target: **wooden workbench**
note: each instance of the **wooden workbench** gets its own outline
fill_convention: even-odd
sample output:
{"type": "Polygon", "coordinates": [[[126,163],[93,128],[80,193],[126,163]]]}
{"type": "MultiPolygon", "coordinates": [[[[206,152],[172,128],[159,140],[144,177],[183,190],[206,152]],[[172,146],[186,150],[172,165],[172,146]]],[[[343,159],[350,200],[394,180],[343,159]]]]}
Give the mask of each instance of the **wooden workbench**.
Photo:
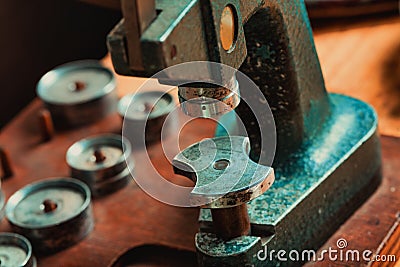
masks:
{"type": "MultiPolygon", "coordinates": [[[[384,179],[382,184],[376,192],[326,243],[322,248],[335,247],[338,238],[345,238],[352,249],[376,251],[396,220],[396,214],[400,209],[400,119],[400,18],[389,18],[348,25],[337,25],[316,29],[315,39],[327,87],[331,91],[354,96],[370,103],[377,109],[380,120],[380,130],[382,134],[383,166],[384,179]]],[[[49,267],[58,266],[107,266],[121,254],[130,248],[146,244],[156,244],[194,252],[194,235],[197,230],[197,210],[171,207],[160,203],[148,196],[133,183],[126,188],[112,195],[94,201],[95,229],[86,239],[75,246],[54,255],[39,258],[39,266],[49,267]]],[[[64,160],[66,150],[74,141],[92,134],[107,132],[120,132],[121,123],[116,114],[95,125],[68,132],[59,132],[51,142],[42,143],[37,125],[37,113],[40,108],[40,102],[35,100],[8,125],[3,130],[0,137],[0,143],[9,153],[16,174],[11,179],[4,181],[2,189],[7,197],[26,184],[41,178],[68,175],[68,168],[64,160]]],[[[213,131],[211,123],[208,127],[196,127],[195,131],[187,127],[180,138],[182,148],[203,138],[212,136],[213,131]]],[[[182,179],[173,175],[172,170],[161,155],[161,147],[156,145],[150,148],[149,153],[153,161],[160,163],[160,171],[175,182],[186,184],[182,179]]],[[[136,90],[144,79],[117,77],[119,94],[123,95],[136,90]]],[[[175,263],[170,266],[192,266],[195,253],[175,251],[176,256],[169,260],[181,261],[182,265],[175,263]]],[[[147,254],[153,258],[169,256],[156,247],[148,247],[147,253],[136,256],[141,259],[147,254]]],[[[351,264],[344,262],[308,263],[315,266],[346,266],[351,264]]],[[[0,231],[10,231],[8,224],[4,219],[0,224],[0,231]]],[[[137,175],[146,175],[145,168],[137,168],[137,175]]],[[[106,57],[104,64],[111,67],[110,59],[106,57]]],[[[133,266],[147,266],[143,263],[133,266]]],[[[141,162],[137,162],[137,166],[141,166],[141,162]]]]}

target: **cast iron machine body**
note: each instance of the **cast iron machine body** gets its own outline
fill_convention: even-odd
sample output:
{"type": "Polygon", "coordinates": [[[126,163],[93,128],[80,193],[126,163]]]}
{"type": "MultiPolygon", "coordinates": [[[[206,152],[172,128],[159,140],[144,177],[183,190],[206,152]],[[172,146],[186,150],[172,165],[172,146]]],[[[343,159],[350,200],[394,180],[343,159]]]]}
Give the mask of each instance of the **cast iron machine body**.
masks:
{"type": "MultiPolygon", "coordinates": [[[[256,257],[267,245],[268,251],[317,249],[379,185],[381,178],[380,169],[381,165],[376,113],[367,104],[345,96],[327,93],[314,44],[311,29],[303,1],[253,0],[220,0],[144,1],[122,0],[124,18],[109,35],[108,43],[115,69],[118,74],[149,77],[161,70],[182,63],[194,61],[209,61],[225,64],[244,73],[256,84],[268,103],[259,103],[272,111],[276,127],[276,153],[273,165],[276,182],[265,193],[246,199],[248,208],[234,213],[248,216],[250,228],[228,238],[212,225],[217,215],[206,209],[202,210],[200,218],[200,232],[195,236],[200,266],[260,266],[281,264],[294,265],[313,258],[301,258],[297,261],[280,261],[274,256],[264,258],[256,257]],[[227,18],[234,27],[228,27],[222,22],[227,18]]],[[[254,94],[247,92],[234,72],[215,71],[212,64],[199,72],[196,77],[188,77],[192,73],[181,73],[166,77],[161,82],[172,84],[186,80],[219,80],[219,85],[206,85],[206,82],[190,83],[179,88],[180,99],[183,103],[188,102],[194,97],[214,98],[235,109],[245,126],[250,142],[249,157],[260,165],[268,165],[271,158],[265,155],[273,148],[263,145],[261,129],[272,122],[268,114],[257,118],[247,103],[257,101],[254,94]],[[237,87],[235,94],[228,87],[237,87]]],[[[195,166],[178,155],[175,161],[193,169],[189,170],[175,170],[198,182],[200,172],[195,166]]],[[[206,111],[195,112],[189,108],[186,113],[207,117],[227,111],[213,102],[206,111]]],[[[219,121],[227,128],[231,128],[235,121],[228,114],[219,121]]],[[[190,160],[190,153],[196,153],[195,145],[182,152],[190,160]]],[[[222,136],[227,133],[220,127],[215,135],[222,136]]],[[[263,174],[269,182],[271,171],[263,174]]],[[[236,201],[235,205],[243,207],[243,201],[236,201]]],[[[229,207],[208,205],[212,208],[225,208],[229,207]]]]}

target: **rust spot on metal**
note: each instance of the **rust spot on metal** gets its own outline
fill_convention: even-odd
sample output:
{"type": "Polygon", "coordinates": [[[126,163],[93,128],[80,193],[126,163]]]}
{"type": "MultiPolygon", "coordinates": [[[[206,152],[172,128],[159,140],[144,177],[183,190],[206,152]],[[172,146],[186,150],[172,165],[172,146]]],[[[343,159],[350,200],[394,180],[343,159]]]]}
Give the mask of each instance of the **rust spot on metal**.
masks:
{"type": "Polygon", "coordinates": [[[42,205],[42,209],[45,213],[49,213],[52,212],[57,209],[58,205],[53,201],[49,199],[47,199],[43,201],[42,205]]]}
{"type": "Polygon", "coordinates": [[[101,163],[105,161],[106,159],[106,158],[103,152],[99,149],[95,149],[94,154],[93,154],[95,159],[95,163],[101,163]]]}
{"type": "Polygon", "coordinates": [[[156,106],[150,103],[146,102],[145,104],[144,102],[144,108],[145,112],[150,113],[152,113],[154,111],[155,107],[156,106]]]}
{"type": "Polygon", "coordinates": [[[83,90],[86,89],[87,86],[85,85],[87,84],[81,81],[75,81],[73,84],[73,91],[78,92],[83,90]]]}
{"type": "Polygon", "coordinates": [[[250,220],[248,214],[247,207],[246,203],[241,205],[229,208],[211,209],[212,216],[213,220],[213,225],[217,236],[225,240],[230,240],[237,237],[244,236],[250,234],[250,220]]]}
{"type": "Polygon", "coordinates": [[[175,59],[177,55],[177,49],[176,45],[173,45],[171,48],[170,54],[171,60],[175,59]]]}

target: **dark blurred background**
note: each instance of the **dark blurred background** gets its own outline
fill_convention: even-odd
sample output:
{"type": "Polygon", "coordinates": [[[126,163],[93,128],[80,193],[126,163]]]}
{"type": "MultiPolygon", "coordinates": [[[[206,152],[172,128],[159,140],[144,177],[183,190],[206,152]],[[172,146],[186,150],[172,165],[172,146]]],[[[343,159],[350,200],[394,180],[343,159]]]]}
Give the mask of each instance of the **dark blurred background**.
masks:
{"type": "Polygon", "coordinates": [[[110,9],[103,8],[72,0],[66,1],[44,0],[37,1],[5,0],[0,2],[0,49],[1,53],[0,76],[2,84],[0,91],[0,130],[9,121],[25,106],[35,97],[35,86],[40,77],[55,66],[74,60],[91,58],[92,59],[100,59],[107,54],[106,41],[106,35],[121,18],[120,12],[110,9]]]}

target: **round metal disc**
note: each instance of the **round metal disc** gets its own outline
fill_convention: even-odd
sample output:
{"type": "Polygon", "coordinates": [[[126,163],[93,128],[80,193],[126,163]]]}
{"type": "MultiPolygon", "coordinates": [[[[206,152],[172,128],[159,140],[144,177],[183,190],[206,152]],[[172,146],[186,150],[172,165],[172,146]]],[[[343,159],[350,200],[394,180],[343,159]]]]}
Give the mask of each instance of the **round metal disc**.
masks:
{"type": "Polygon", "coordinates": [[[90,203],[90,190],[85,184],[77,180],[70,178],[62,178],[58,179],[50,179],[31,184],[21,189],[11,196],[6,206],[6,214],[7,218],[12,224],[25,229],[39,229],[57,225],[70,220],[76,217],[89,207],[90,203]],[[53,211],[47,212],[44,208],[46,201],[51,201],[56,207],[53,211]]]}
{"type": "Polygon", "coordinates": [[[130,120],[139,121],[144,121],[147,119],[151,119],[163,116],[169,113],[174,109],[175,105],[173,98],[170,94],[164,92],[158,91],[150,91],[133,94],[129,94],[122,98],[119,102],[118,107],[118,111],[121,116],[130,120]]]}
{"type": "Polygon", "coordinates": [[[87,60],[83,61],[78,61],[59,66],[46,74],[42,77],[37,86],[37,95],[46,103],[57,105],[74,105],[88,102],[102,97],[110,93],[114,90],[116,85],[113,73],[108,69],[99,64],[99,62],[94,60],[87,60]]]}
{"type": "Polygon", "coordinates": [[[66,159],[69,166],[77,170],[88,171],[96,171],[101,170],[122,164],[125,164],[125,158],[129,157],[131,153],[131,148],[127,141],[122,136],[107,134],[105,135],[99,135],[80,140],[71,146],[68,150],[66,155],[66,159]],[[96,162],[95,151],[99,151],[105,159],[96,162]]]}
{"type": "Polygon", "coordinates": [[[32,267],[36,266],[36,261],[32,253],[32,247],[29,241],[24,237],[20,235],[13,233],[0,233],[0,266],[9,267],[32,267]]]}

